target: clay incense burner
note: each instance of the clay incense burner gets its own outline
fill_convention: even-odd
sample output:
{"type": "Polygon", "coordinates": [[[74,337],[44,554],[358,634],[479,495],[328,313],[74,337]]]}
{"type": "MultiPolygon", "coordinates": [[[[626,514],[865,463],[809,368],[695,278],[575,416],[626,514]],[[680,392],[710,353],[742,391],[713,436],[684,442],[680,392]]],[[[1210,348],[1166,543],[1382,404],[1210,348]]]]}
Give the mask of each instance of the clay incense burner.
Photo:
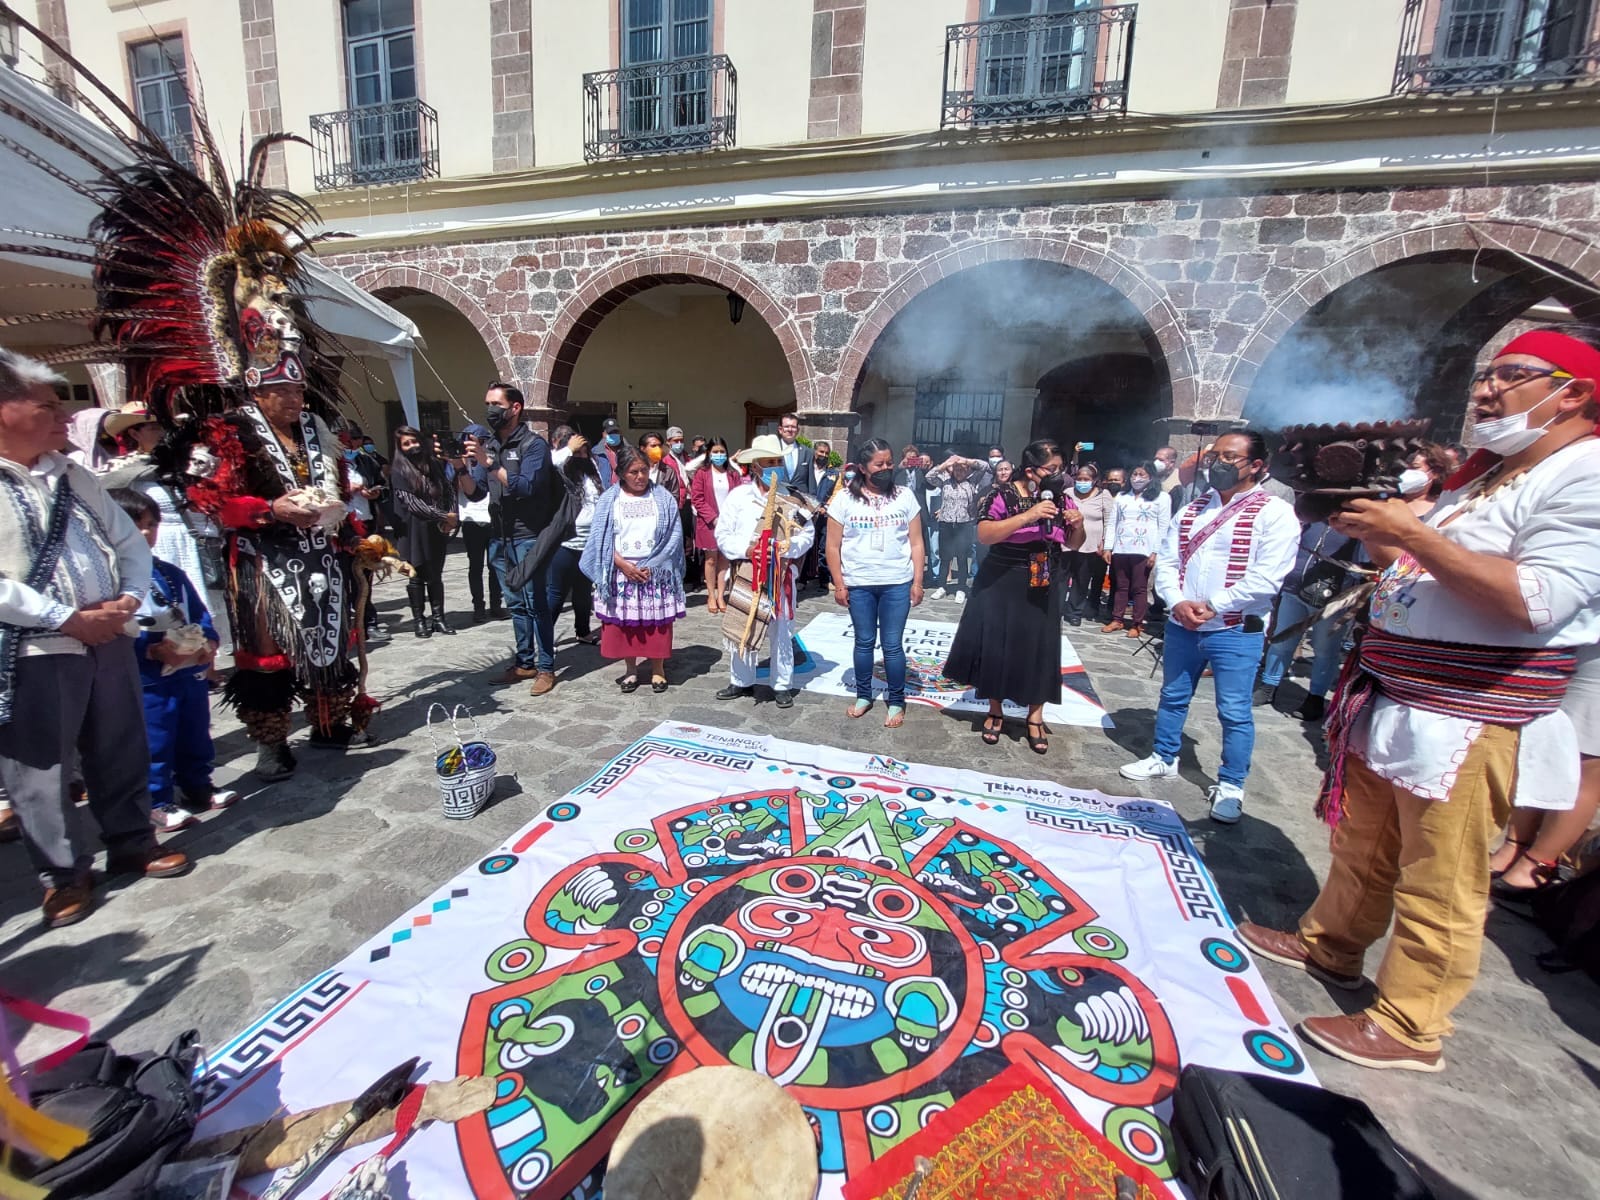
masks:
{"type": "Polygon", "coordinates": [[[1421,449],[1432,421],[1426,419],[1353,424],[1292,426],[1280,431],[1270,464],[1271,475],[1297,492],[1303,518],[1323,519],[1349,500],[1398,495],[1398,476],[1421,449]]]}

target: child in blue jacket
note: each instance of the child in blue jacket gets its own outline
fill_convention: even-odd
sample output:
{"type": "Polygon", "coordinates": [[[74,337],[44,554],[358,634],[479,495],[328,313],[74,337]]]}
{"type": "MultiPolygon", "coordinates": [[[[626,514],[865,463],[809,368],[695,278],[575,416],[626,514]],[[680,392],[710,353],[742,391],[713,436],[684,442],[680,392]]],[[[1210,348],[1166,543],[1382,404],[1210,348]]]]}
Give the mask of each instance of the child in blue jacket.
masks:
{"type": "MultiPolygon", "coordinates": [[[[152,821],[159,831],[172,832],[197,823],[197,812],[230,807],[238,798],[236,791],[213,789],[212,774],[214,752],[210,729],[210,692],[205,676],[220,642],[205,603],[182,570],[161,558],[153,558],[150,591],[134,618],[140,628],[136,650],[143,688],[143,700],[151,763],[149,788],[152,799],[152,821]],[[197,626],[205,638],[196,649],[184,649],[184,626],[197,626]]],[[[159,507],[149,496],[131,489],[119,488],[109,492],[143,533],[153,550],[161,517],[159,507]]]]}

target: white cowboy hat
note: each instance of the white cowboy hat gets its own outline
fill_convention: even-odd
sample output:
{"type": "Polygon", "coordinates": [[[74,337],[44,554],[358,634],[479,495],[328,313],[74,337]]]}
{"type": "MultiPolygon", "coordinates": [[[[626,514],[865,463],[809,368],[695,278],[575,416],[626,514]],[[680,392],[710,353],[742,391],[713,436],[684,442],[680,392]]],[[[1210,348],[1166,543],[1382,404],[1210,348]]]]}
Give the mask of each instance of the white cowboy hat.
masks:
{"type": "Polygon", "coordinates": [[[783,446],[777,435],[762,435],[755,438],[750,446],[734,455],[734,461],[742,465],[747,465],[753,462],[766,459],[781,459],[785,456],[783,446]]]}
{"type": "Polygon", "coordinates": [[[120,409],[104,419],[103,430],[107,435],[116,436],[135,426],[155,422],[156,418],[143,403],[129,400],[120,409]]]}

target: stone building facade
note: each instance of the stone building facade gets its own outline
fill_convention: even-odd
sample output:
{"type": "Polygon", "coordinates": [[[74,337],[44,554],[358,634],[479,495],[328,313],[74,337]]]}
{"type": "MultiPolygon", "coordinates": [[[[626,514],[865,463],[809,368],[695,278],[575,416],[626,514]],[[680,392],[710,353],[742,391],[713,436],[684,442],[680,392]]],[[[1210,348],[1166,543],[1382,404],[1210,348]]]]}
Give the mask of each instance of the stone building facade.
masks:
{"type": "Polygon", "coordinates": [[[585,342],[607,315],[631,297],[664,283],[701,282],[736,293],[773,329],[787,362],[803,424],[841,439],[855,429],[858,390],[870,353],[897,314],[926,289],[988,263],[1034,259],[1093,276],[1119,293],[1137,312],[1171,417],[1236,417],[1247,412],[1258,377],[1276,346],[1342,290],[1380,283],[1394,268],[1427,263],[1436,269],[1375,292],[1367,306],[1377,321],[1404,332],[1429,377],[1461,384],[1481,343],[1540,299],[1555,298],[1580,318],[1600,313],[1600,199],[1592,183],[1538,183],[1483,187],[1331,190],[1004,207],[982,206],[805,220],[764,220],[586,235],[418,246],[337,256],[329,262],[377,294],[428,292],[455,306],[480,333],[502,377],[527,382],[531,406],[550,422],[568,413],[572,371],[585,342]],[[1444,280],[1465,289],[1446,306],[1450,320],[1417,325],[1427,289],[1444,280]]]}

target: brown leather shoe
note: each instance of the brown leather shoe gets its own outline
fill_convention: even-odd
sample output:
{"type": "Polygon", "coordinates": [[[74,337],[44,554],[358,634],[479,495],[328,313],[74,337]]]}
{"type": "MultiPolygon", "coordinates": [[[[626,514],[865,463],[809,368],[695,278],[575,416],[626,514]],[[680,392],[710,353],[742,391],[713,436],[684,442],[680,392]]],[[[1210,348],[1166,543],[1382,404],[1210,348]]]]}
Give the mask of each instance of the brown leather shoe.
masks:
{"type": "Polygon", "coordinates": [[[1114,619],[1102,626],[1101,632],[1106,633],[1110,633],[1119,632],[1125,629],[1124,622],[1114,619]]]}
{"type": "Polygon", "coordinates": [[[518,665],[513,665],[500,675],[493,678],[492,682],[498,684],[512,684],[536,678],[538,674],[536,670],[522,667],[518,665]]]}
{"type": "Polygon", "coordinates": [[[1296,933],[1271,929],[1251,922],[1243,922],[1236,927],[1237,935],[1257,956],[1305,971],[1321,981],[1345,990],[1359,990],[1365,982],[1363,975],[1347,975],[1334,972],[1313,961],[1308,949],[1296,933]]]}
{"type": "Polygon", "coordinates": [[[1308,1018],[1299,1023],[1298,1031],[1304,1039],[1329,1054],[1353,1063],[1375,1069],[1398,1069],[1432,1073],[1444,1070],[1442,1050],[1418,1050],[1403,1043],[1384,1030],[1365,1012],[1346,1015],[1308,1018]]]}
{"type": "Polygon", "coordinates": [[[554,673],[546,671],[540,671],[536,675],[530,691],[530,695],[537,696],[547,694],[555,688],[557,682],[554,673]]]}
{"type": "Polygon", "coordinates": [[[86,883],[72,883],[59,888],[48,889],[45,894],[42,907],[43,920],[48,928],[58,928],[77,923],[87,917],[93,911],[94,899],[91,887],[86,883]]]}
{"type": "Polygon", "coordinates": [[[126,855],[108,858],[106,870],[108,877],[129,874],[141,875],[146,878],[168,878],[184,875],[192,869],[193,863],[184,853],[177,851],[164,851],[161,847],[153,846],[146,850],[126,855]]]}

